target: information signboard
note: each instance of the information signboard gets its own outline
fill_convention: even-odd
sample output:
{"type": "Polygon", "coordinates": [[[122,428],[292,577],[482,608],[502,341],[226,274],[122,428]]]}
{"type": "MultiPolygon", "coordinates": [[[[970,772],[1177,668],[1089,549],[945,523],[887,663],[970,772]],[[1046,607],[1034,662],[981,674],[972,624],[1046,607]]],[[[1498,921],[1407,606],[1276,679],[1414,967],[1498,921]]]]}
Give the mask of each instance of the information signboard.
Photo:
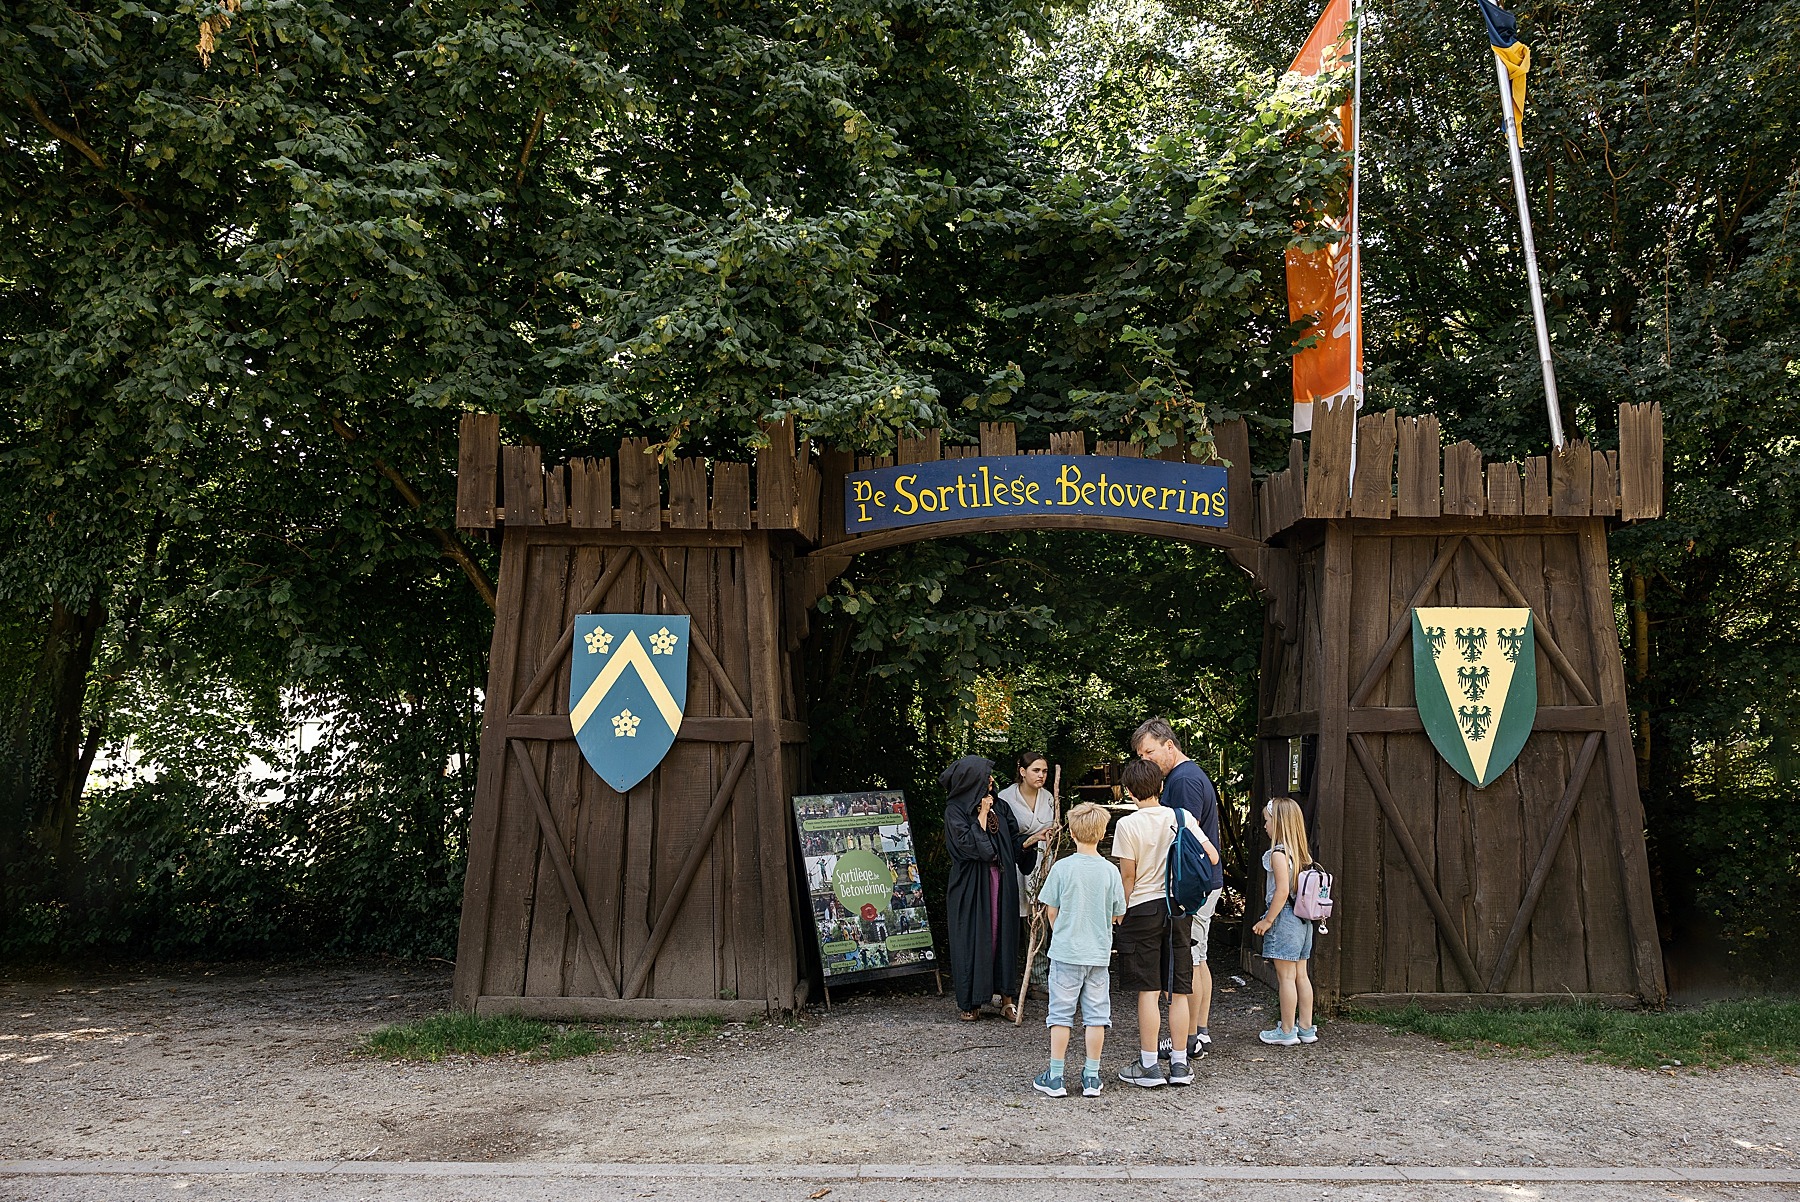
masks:
{"type": "Polygon", "coordinates": [[[845,480],[845,530],[852,535],[880,530],[1021,513],[1087,515],[1220,528],[1229,526],[1227,474],[1225,467],[1125,457],[1040,455],[948,459],[851,473],[845,480]]]}
{"type": "Polygon", "coordinates": [[[897,975],[904,971],[935,971],[935,955],[903,793],[898,790],[799,796],[793,799],[814,926],[827,984],[864,975],[897,975]]]}

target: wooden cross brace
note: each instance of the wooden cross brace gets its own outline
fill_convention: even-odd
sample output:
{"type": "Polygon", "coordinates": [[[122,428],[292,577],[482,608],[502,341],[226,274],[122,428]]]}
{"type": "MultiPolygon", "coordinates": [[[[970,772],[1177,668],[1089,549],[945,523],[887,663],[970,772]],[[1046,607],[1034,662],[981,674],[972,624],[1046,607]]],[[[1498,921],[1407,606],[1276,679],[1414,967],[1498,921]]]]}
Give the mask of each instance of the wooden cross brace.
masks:
{"type": "MultiPolygon", "coordinates": [[[[690,636],[692,646],[716,684],[726,705],[736,717],[749,717],[749,712],[739,692],[701,631],[691,625],[690,636]]],[[[563,631],[558,641],[521,696],[512,716],[523,715],[565,664],[573,644],[574,626],[572,621],[563,631]]],[[[691,612],[679,590],[658,558],[643,546],[626,548],[641,560],[668,608],[677,614],[691,617],[691,612]]],[[[633,554],[615,555],[599,580],[584,596],[575,613],[586,613],[602,601],[632,558],[633,554]]]]}
{"type": "Polygon", "coordinates": [[[1500,993],[1531,922],[1576,805],[1598,752],[1602,731],[1588,733],[1552,819],[1519,909],[1494,965],[1484,982],[1461,934],[1437,886],[1435,878],[1418,847],[1367,742],[1361,733],[1351,733],[1350,743],[1440,930],[1440,935],[1472,992],[1500,993]]]}
{"type": "Polygon", "coordinates": [[[650,934],[622,989],[605,952],[593,915],[574,872],[562,831],[557,825],[532,758],[521,740],[513,739],[508,744],[518,761],[535,811],[544,846],[580,931],[582,942],[595,965],[604,997],[629,999],[639,997],[656,958],[673,929],[676,918],[709,849],[713,837],[730,806],[751,753],[752,743],[739,743],[718,790],[674,880],[650,934]]]}
{"type": "Polygon", "coordinates": [[[594,965],[603,996],[614,999],[619,996],[617,981],[607,956],[591,911],[574,872],[567,847],[556,823],[534,762],[523,742],[517,739],[508,740],[508,746],[517,759],[536,814],[544,848],[552,863],[568,904],[575,917],[582,943],[594,965]]]}
{"type": "Polygon", "coordinates": [[[1542,648],[1552,665],[1565,680],[1582,705],[1593,706],[1596,699],[1555,640],[1542,613],[1525,597],[1485,539],[1479,536],[1456,535],[1446,542],[1395,623],[1350,698],[1349,705],[1353,708],[1363,705],[1386,672],[1399,648],[1410,637],[1413,610],[1429,599],[1453,562],[1457,551],[1465,544],[1469,545],[1500,588],[1514,605],[1530,609],[1533,615],[1537,646],[1542,648]]]}
{"type": "MultiPolygon", "coordinates": [[[[1432,912],[1447,950],[1471,992],[1499,992],[1508,976],[1533,917],[1576,804],[1598,752],[1602,731],[1588,733],[1553,817],[1521,903],[1491,971],[1483,978],[1438,888],[1433,871],[1421,853],[1365,738],[1359,733],[1349,734],[1350,743],[1419,888],[1432,912]]],[[[1464,544],[1469,546],[1505,595],[1516,605],[1532,610],[1538,645],[1584,707],[1596,705],[1594,696],[1557,643],[1538,608],[1529,602],[1483,536],[1455,535],[1443,545],[1349,698],[1350,708],[1363,706],[1389,668],[1401,645],[1410,639],[1413,610],[1429,600],[1464,544]]]]}

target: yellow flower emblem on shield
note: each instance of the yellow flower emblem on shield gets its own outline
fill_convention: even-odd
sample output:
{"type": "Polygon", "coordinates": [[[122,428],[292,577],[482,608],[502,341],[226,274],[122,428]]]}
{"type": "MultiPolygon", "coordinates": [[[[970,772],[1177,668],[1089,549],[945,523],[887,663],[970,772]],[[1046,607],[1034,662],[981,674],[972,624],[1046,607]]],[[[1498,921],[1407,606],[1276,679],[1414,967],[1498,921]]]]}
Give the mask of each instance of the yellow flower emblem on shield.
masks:
{"type": "Polygon", "coordinates": [[[650,774],[671,750],[681,725],[687,693],[690,621],[686,615],[607,614],[577,615],[569,667],[569,725],[584,758],[605,783],[621,793],[631,789],[650,774]]]}

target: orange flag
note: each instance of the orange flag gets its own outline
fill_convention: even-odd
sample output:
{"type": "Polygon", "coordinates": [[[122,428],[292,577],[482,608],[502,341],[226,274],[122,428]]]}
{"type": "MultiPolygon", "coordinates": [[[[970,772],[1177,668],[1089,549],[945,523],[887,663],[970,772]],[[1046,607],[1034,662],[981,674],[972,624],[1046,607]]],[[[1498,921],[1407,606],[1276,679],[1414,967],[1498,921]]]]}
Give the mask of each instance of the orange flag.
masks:
{"type": "MultiPolygon", "coordinates": [[[[1312,405],[1319,400],[1334,400],[1359,393],[1362,364],[1360,338],[1356,338],[1355,380],[1351,371],[1353,324],[1360,324],[1360,281],[1352,281],[1352,252],[1358,196],[1351,194],[1347,215],[1328,217],[1324,224],[1350,235],[1312,254],[1290,249],[1285,254],[1290,321],[1317,317],[1319,324],[1309,332],[1316,344],[1296,353],[1293,362],[1294,432],[1312,429],[1312,405]]],[[[1310,77],[1337,66],[1348,56],[1341,44],[1351,18],[1351,0],[1330,0],[1288,71],[1310,77]]],[[[1341,144],[1346,151],[1354,151],[1355,126],[1352,105],[1348,101],[1340,108],[1341,144]]]]}

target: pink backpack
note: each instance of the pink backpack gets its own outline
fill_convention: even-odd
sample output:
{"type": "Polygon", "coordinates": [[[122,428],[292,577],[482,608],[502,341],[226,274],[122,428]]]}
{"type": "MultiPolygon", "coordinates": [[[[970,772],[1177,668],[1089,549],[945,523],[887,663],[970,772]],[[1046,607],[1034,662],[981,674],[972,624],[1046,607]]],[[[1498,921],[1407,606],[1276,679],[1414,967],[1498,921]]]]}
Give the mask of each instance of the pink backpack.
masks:
{"type": "Polygon", "coordinates": [[[1300,872],[1298,877],[1293,905],[1295,915],[1304,920],[1319,922],[1318,933],[1327,933],[1328,929],[1323,923],[1332,916],[1334,904],[1332,894],[1333,876],[1315,863],[1300,872]]]}

